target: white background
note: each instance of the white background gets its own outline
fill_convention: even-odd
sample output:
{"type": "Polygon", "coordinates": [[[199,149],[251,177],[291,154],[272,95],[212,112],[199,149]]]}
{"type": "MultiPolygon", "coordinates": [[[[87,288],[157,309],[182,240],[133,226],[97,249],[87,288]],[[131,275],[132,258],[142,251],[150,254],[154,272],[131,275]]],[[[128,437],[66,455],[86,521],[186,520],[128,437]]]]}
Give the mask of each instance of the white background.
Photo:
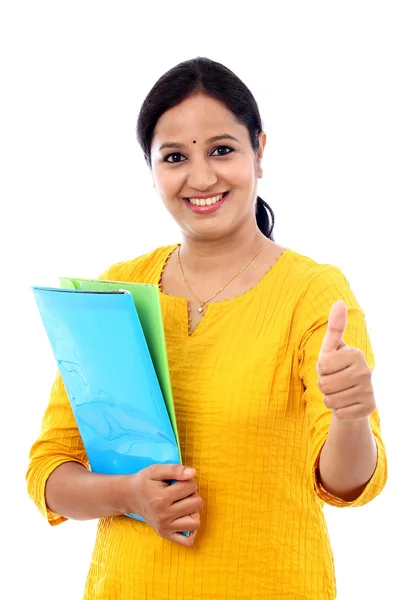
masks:
{"type": "Polygon", "coordinates": [[[399,229],[400,101],[399,88],[400,24],[397,1],[246,2],[235,8],[231,2],[151,2],[142,7],[132,1],[2,1],[0,16],[0,138],[1,350],[1,522],[2,570],[0,597],[10,599],[74,600],[81,597],[95,532],[95,523],[69,523],[51,529],[28,498],[24,484],[29,449],[37,434],[55,372],[55,363],[30,290],[30,285],[57,285],[59,276],[97,277],[109,264],[134,257],[158,246],[179,241],[179,233],[155,195],[148,172],[135,138],[135,122],[141,103],[158,76],[178,62],[201,54],[224,63],[243,79],[258,100],[268,138],[260,193],[276,212],[275,241],[315,259],[337,265],[345,272],[366,314],[377,363],[374,380],[391,473],[384,493],[368,506],[357,509],[325,509],[337,564],[338,600],[395,599],[400,597],[398,573],[400,451],[399,446],[399,229]]]}

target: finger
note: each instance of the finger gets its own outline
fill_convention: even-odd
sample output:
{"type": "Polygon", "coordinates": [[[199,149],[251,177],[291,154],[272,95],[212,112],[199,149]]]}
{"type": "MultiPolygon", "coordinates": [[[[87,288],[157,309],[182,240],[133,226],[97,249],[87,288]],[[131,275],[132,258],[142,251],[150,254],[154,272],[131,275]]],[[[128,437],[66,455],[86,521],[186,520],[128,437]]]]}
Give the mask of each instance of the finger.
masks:
{"type": "Polygon", "coordinates": [[[176,464],[156,464],[148,467],[150,476],[151,479],[159,481],[183,480],[193,479],[196,473],[195,469],[176,464]]]}
{"type": "Polygon", "coordinates": [[[197,492],[198,486],[197,482],[193,479],[188,481],[183,482],[179,481],[170,485],[165,491],[165,497],[167,501],[171,504],[178,502],[188,497],[197,492]]]}
{"type": "Polygon", "coordinates": [[[338,420],[349,421],[354,421],[366,418],[375,410],[376,406],[374,402],[368,402],[370,403],[363,404],[359,403],[355,404],[332,411],[338,420]]]}
{"type": "Polygon", "coordinates": [[[197,530],[192,532],[191,531],[189,536],[186,536],[181,533],[174,533],[169,536],[169,539],[174,542],[180,545],[187,547],[191,547],[194,543],[197,534],[197,530]]]}
{"type": "Polygon", "coordinates": [[[343,371],[350,367],[354,364],[355,358],[353,350],[355,349],[348,346],[341,347],[340,351],[327,353],[325,352],[321,353],[318,362],[317,371],[320,376],[325,376],[335,374],[343,371]]]}
{"type": "Polygon", "coordinates": [[[351,388],[337,393],[327,394],[324,397],[324,402],[327,407],[332,410],[336,410],[341,409],[354,404],[358,403],[358,398],[360,398],[361,392],[360,386],[355,386],[351,388]]]}
{"type": "Polygon", "coordinates": [[[339,349],[344,344],[343,337],[347,323],[347,306],[341,299],[333,304],[329,315],[327,331],[321,346],[321,353],[326,352],[332,352],[339,349]]]}
{"type": "Polygon", "coordinates": [[[337,394],[324,395],[324,402],[326,406],[332,410],[340,410],[357,403],[375,407],[375,395],[372,386],[359,385],[337,394]]]}
{"type": "Polygon", "coordinates": [[[197,530],[200,526],[200,514],[197,512],[192,514],[181,517],[171,522],[168,528],[175,532],[193,532],[197,530]]]}
{"type": "Polygon", "coordinates": [[[169,513],[172,519],[175,519],[198,512],[202,508],[204,503],[201,497],[196,493],[189,497],[175,503],[171,507],[169,513]]]}
{"type": "Polygon", "coordinates": [[[355,365],[352,365],[341,371],[328,375],[320,376],[318,380],[318,386],[321,392],[325,394],[333,394],[343,392],[355,386],[368,381],[368,378],[359,372],[355,365]]]}

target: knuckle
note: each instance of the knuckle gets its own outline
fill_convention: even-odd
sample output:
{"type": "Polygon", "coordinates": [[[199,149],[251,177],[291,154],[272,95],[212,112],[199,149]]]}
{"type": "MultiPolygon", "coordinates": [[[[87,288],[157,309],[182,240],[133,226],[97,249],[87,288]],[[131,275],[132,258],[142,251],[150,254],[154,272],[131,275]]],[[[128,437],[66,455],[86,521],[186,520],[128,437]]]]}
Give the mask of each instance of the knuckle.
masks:
{"type": "Polygon", "coordinates": [[[156,515],[159,515],[162,511],[162,505],[163,503],[161,498],[157,497],[155,497],[150,500],[149,504],[154,513],[156,513],[156,515]]]}
{"type": "Polygon", "coordinates": [[[373,389],[371,384],[369,383],[371,382],[366,382],[361,385],[361,389],[362,388],[364,394],[373,394],[373,389]]]}
{"type": "Polygon", "coordinates": [[[328,365],[328,361],[327,357],[323,356],[319,359],[318,364],[318,368],[319,372],[324,373],[327,369],[328,365]]]}
{"type": "Polygon", "coordinates": [[[165,526],[167,522],[167,517],[165,513],[163,512],[159,512],[156,516],[155,518],[156,522],[158,528],[161,529],[165,528],[165,526]]]}
{"type": "Polygon", "coordinates": [[[200,526],[200,516],[198,515],[194,516],[193,517],[194,522],[193,524],[195,529],[198,529],[200,526]]]}
{"type": "Polygon", "coordinates": [[[192,535],[187,536],[180,534],[171,537],[171,539],[179,545],[184,546],[190,546],[192,543],[191,539],[192,535]]]}
{"type": "Polygon", "coordinates": [[[338,420],[345,420],[348,415],[348,414],[345,408],[343,408],[341,409],[336,411],[335,415],[338,420]]]}
{"type": "Polygon", "coordinates": [[[181,536],[185,538],[184,545],[188,547],[189,547],[193,546],[195,539],[195,537],[192,533],[189,537],[183,536],[181,536]]]}
{"type": "Polygon", "coordinates": [[[319,378],[318,383],[319,388],[322,393],[327,393],[328,391],[327,387],[326,378],[322,376],[322,377],[319,378]]]}
{"type": "Polygon", "coordinates": [[[147,467],[148,468],[143,469],[143,475],[145,475],[147,479],[154,480],[158,478],[159,472],[158,465],[154,464],[147,467]]]}
{"type": "Polygon", "coordinates": [[[363,351],[358,348],[352,348],[352,356],[354,361],[360,363],[365,363],[365,357],[363,351]]]}
{"type": "Polygon", "coordinates": [[[202,501],[201,497],[197,494],[194,494],[191,498],[190,509],[192,513],[197,512],[200,507],[202,501]]]}
{"type": "Polygon", "coordinates": [[[367,364],[363,370],[363,374],[362,372],[364,378],[369,379],[370,379],[372,375],[372,371],[368,365],[367,364]]]}

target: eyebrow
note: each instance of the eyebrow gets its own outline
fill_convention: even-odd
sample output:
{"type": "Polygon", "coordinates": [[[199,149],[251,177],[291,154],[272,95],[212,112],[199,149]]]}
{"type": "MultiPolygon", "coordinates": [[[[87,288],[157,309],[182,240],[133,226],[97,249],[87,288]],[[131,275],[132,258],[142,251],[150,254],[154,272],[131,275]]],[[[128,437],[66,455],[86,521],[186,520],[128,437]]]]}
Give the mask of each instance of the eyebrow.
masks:
{"type": "MultiPolygon", "coordinates": [[[[235,141],[238,143],[240,143],[238,139],[233,136],[229,134],[224,134],[212,137],[207,140],[206,139],[206,143],[213,143],[217,141],[223,140],[227,140],[226,139],[235,141]]],[[[186,147],[185,144],[178,143],[174,142],[166,142],[160,146],[159,151],[163,150],[165,148],[182,149],[186,147]]]]}

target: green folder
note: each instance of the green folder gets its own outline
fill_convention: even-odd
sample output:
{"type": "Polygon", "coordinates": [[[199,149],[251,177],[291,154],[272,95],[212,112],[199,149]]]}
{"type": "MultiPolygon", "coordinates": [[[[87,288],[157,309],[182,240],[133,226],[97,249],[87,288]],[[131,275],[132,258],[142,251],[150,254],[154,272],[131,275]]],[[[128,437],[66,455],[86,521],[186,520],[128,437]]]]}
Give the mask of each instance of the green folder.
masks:
{"type": "Polygon", "coordinates": [[[181,455],[179,440],[170,375],[168,361],[158,286],[154,285],[136,283],[60,277],[59,281],[62,288],[92,291],[106,291],[125,290],[131,293],[143,331],[154,367],[160,386],[178,446],[179,454],[181,455]]]}

